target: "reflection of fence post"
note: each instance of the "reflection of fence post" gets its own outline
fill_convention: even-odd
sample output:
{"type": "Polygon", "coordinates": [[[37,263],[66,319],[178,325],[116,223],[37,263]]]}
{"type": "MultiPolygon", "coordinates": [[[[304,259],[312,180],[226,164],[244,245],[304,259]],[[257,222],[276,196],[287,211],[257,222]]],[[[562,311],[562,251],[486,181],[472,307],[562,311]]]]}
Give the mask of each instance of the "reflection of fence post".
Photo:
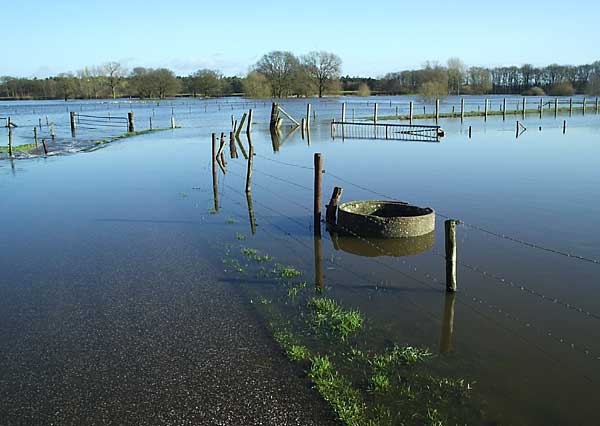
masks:
{"type": "Polygon", "coordinates": [[[132,112],[128,112],[128,132],[134,132],[134,113],[132,112]]]}
{"type": "Polygon", "coordinates": [[[446,288],[448,292],[455,292],[457,288],[457,270],[456,265],[457,255],[456,232],[456,225],[457,221],[453,220],[445,220],[445,243],[446,265],[446,288]]]}
{"type": "Polygon", "coordinates": [[[250,192],[247,192],[246,195],[248,209],[249,217],[251,232],[253,235],[256,234],[256,224],[254,212],[253,207],[252,197],[250,192]]]}
{"type": "Polygon", "coordinates": [[[70,115],[70,122],[71,132],[73,137],[75,136],[76,128],[75,112],[71,110],[70,115]]]}
{"type": "Polygon", "coordinates": [[[449,352],[452,350],[453,330],[454,317],[455,305],[455,293],[446,293],[445,297],[443,318],[441,335],[440,344],[440,353],[444,354],[449,352]]]}
{"type": "Polygon", "coordinates": [[[314,250],[315,272],[315,289],[317,293],[321,292],[324,286],[324,280],[323,267],[322,240],[320,232],[320,227],[318,232],[316,227],[315,229],[314,236],[314,250]]]}
{"type": "Polygon", "coordinates": [[[251,189],[251,183],[252,173],[253,163],[254,151],[252,143],[251,142],[249,138],[249,149],[247,167],[246,184],[245,189],[246,193],[250,193],[251,189]]]}
{"type": "Polygon", "coordinates": [[[212,157],[211,161],[212,165],[213,192],[214,200],[214,211],[218,211],[219,207],[218,194],[218,185],[217,166],[216,162],[217,158],[217,141],[216,134],[212,132],[212,157]]]}
{"type": "Polygon", "coordinates": [[[321,193],[322,185],[322,157],[321,153],[315,153],[314,156],[314,217],[314,226],[315,232],[320,232],[321,210],[321,201],[322,197],[321,193]]]}

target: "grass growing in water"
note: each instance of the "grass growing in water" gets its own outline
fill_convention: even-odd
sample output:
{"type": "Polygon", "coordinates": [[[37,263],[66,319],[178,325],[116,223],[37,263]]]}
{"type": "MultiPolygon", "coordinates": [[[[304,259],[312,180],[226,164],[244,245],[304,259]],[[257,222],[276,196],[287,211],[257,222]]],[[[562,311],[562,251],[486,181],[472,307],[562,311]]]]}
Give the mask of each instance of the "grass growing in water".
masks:
{"type": "MultiPolygon", "coordinates": [[[[254,305],[264,318],[275,340],[289,359],[303,367],[316,388],[343,424],[353,426],[382,426],[386,425],[427,426],[482,424],[483,412],[473,400],[471,384],[461,378],[444,377],[431,368],[431,362],[437,359],[428,349],[411,346],[378,342],[377,326],[355,308],[347,307],[327,294],[327,287],[315,295],[311,283],[298,278],[304,274],[294,267],[277,263],[270,269],[258,262],[258,250],[241,246],[238,251],[234,250],[227,253],[237,255],[244,264],[239,275],[252,276],[271,285],[264,286],[253,284],[244,287],[249,297],[260,302],[254,305]]],[[[380,338],[388,340],[384,331],[380,338]]]]}

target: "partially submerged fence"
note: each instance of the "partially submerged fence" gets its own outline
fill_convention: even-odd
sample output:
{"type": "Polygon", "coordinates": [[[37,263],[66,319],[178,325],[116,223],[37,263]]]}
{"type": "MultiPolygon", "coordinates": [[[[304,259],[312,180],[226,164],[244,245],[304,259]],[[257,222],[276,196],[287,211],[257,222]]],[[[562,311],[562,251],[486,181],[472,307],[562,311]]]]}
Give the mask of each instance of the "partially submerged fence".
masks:
{"type": "Polygon", "coordinates": [[[377,139],[428,142],[438,142],[444,133],[440,126],[430,125],[410,125],[386,123],[358,122],[334,121],[331,122],[331,136],[334,138],[338,137],[352,139],[377,139]]]}

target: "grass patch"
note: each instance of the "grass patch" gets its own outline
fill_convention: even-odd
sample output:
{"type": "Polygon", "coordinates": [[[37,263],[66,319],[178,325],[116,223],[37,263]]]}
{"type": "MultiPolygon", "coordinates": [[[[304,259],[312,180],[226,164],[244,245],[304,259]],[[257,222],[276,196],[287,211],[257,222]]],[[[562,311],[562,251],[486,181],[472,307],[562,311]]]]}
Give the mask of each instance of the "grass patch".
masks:
{"type": "Polygon", "coordinates": [[[345,310],[334,300],[330,298],[320,297],[315,297],[309,300],[308,305],[313,315],[313,323],[317,328],[332,332],[340,337],[344,341],[351,335],[362,329],[364,320],[362,314],[356,310],[345,310]]]}
{"type": "MultiPolygon", "coordinates": [[[[28,152],[31,150],[36,148],[36,144],[23,144],[21,145],[13,145],[12,148],[13,153],[16,152],[28,152]]],[[[9,149],[8,146],[0,146],[0,153],[9,153],[9,149]]]]}

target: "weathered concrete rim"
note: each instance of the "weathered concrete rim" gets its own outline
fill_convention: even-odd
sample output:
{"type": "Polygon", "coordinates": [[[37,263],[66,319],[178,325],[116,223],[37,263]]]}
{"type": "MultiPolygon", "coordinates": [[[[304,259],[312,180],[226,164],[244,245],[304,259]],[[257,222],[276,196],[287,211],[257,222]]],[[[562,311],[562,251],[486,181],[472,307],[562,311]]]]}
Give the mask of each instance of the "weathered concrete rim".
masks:
{"type": "Polygon", "coordinates": [[[362,200],[342,203],[338,208],[338,227],[341,232],[363,236],[386,238],[400,238],[421,236],[434,231],[435,227],[435,211],[429,207],[419,207],[400,201],[378,200],[362,200]]]}

